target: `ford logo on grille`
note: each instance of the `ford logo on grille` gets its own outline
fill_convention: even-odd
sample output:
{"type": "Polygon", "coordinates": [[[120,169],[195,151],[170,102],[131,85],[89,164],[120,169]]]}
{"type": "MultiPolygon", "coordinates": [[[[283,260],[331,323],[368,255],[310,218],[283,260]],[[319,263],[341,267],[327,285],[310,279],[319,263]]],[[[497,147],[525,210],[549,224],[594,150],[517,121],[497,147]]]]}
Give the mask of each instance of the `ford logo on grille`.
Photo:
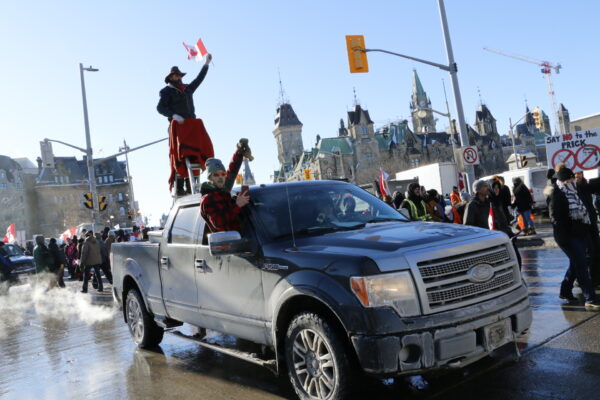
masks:
{"type": "Polygon", "coordinates": [[[494,270],[492,266],[488,264],[479,264],[474,266],[468,270],[467,275],[469,281],[476,283],[480,283],[485,282],[491,279],[494,275],[494,270]]]}

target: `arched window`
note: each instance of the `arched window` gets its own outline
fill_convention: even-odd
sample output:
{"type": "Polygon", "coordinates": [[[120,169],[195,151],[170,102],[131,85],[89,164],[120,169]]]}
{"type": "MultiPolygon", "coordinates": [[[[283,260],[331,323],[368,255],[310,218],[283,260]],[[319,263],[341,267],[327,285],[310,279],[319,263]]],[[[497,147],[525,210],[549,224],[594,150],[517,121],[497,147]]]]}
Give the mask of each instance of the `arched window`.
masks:
{"type": "Polygon", "coordinates": [[[119,215],[121,216],[125,216],[125,211],[124,207],[120,207],[119,210],[119,215]]]}

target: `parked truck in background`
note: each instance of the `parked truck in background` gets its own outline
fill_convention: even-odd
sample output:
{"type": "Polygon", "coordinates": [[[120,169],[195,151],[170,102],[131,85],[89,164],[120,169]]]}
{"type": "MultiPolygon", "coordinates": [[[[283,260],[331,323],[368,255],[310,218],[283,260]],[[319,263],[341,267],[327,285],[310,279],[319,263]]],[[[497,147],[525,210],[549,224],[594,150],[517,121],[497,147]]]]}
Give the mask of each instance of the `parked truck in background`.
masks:
{"type": "Polygon", "coordinates": [[[242,232],[209,233],[199,211],[200,195],[190,195],[177,200],[162,231],[151,232],[151,241],[112,244],[113,294],[135,342],[142,348],[159,345],[165,331],[186,323],[252,341],[270,350],[259,355],[219,346],[212,341],[172,331],[180,337],[286,374],[300,399],[345,399],[361,372],[380,377],[412,375],[469,365],[503,346],[514,346],[516,338],[528,330],[532,318],[527,289],[521,277],[513,247],[504,233],[460,225],[409,221],[394,209],[353,184],[331,181],[307,181],[250,187],[250,203],[241,210],[242,232]]]}
{"type": "Polygon", "coordinates": [[[427,189],[435,189],[440,195],[444,196],[451,193],[454,186],[458,186],[458,169],[456,163],[450,162],[439,162],[418,167],[396,173],[395,178],[397,180],[418,180],[419,184],[427,189]]]}

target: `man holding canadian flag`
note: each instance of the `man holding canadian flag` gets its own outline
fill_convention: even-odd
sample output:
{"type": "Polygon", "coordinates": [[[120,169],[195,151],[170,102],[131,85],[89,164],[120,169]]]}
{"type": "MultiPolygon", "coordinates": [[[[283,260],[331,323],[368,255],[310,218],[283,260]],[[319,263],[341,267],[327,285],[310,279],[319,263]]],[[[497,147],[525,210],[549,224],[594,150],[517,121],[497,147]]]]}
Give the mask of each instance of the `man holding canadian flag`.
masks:
{"type": "Polygon", "coordinates": [[[186,157],[192,164],[198,164],[204,170],[206,159],[214,157],[214,153],[212,143],[201,119],[196,119],[193,97],[194,93],[206,76],[212,56],[207,52],[203,42],[199,39],[195,47],[184,44],[189,59],[204,60],[204,64],[197,77],[190,84],[184,84],[181,79],[187,74],[180,71],[177,66],[173,66],[163,81],[168,85],[160,91],[160,99],[157,106],[157,111],[162,115],[168,118],[170,124],[169,133],[169,155],[171,170],[169,181],[170,189],[176,181],[176,192],[178,196],[191,193],[191,188],[185,161],[186,157]]]}

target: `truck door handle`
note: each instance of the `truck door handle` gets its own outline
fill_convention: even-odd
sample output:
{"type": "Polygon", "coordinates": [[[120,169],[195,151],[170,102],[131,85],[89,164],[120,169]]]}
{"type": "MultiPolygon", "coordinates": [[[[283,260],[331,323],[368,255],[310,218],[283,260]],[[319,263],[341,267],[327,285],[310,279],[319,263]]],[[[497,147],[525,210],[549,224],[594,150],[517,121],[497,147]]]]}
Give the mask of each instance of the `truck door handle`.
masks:
{"type": "Polygon", "coordinates": [[[195,259],[195,266],[196,268],[204,270],[205,266],[205,260],[203,259],[195,259]]]}
{"type": "Polygon", "coordinates": [[[164,269],[168,269],[169,265],[169,261],[168,257],[164,256],[162,256],[160,261],[161,263],[161,267],[164,269]]]}

